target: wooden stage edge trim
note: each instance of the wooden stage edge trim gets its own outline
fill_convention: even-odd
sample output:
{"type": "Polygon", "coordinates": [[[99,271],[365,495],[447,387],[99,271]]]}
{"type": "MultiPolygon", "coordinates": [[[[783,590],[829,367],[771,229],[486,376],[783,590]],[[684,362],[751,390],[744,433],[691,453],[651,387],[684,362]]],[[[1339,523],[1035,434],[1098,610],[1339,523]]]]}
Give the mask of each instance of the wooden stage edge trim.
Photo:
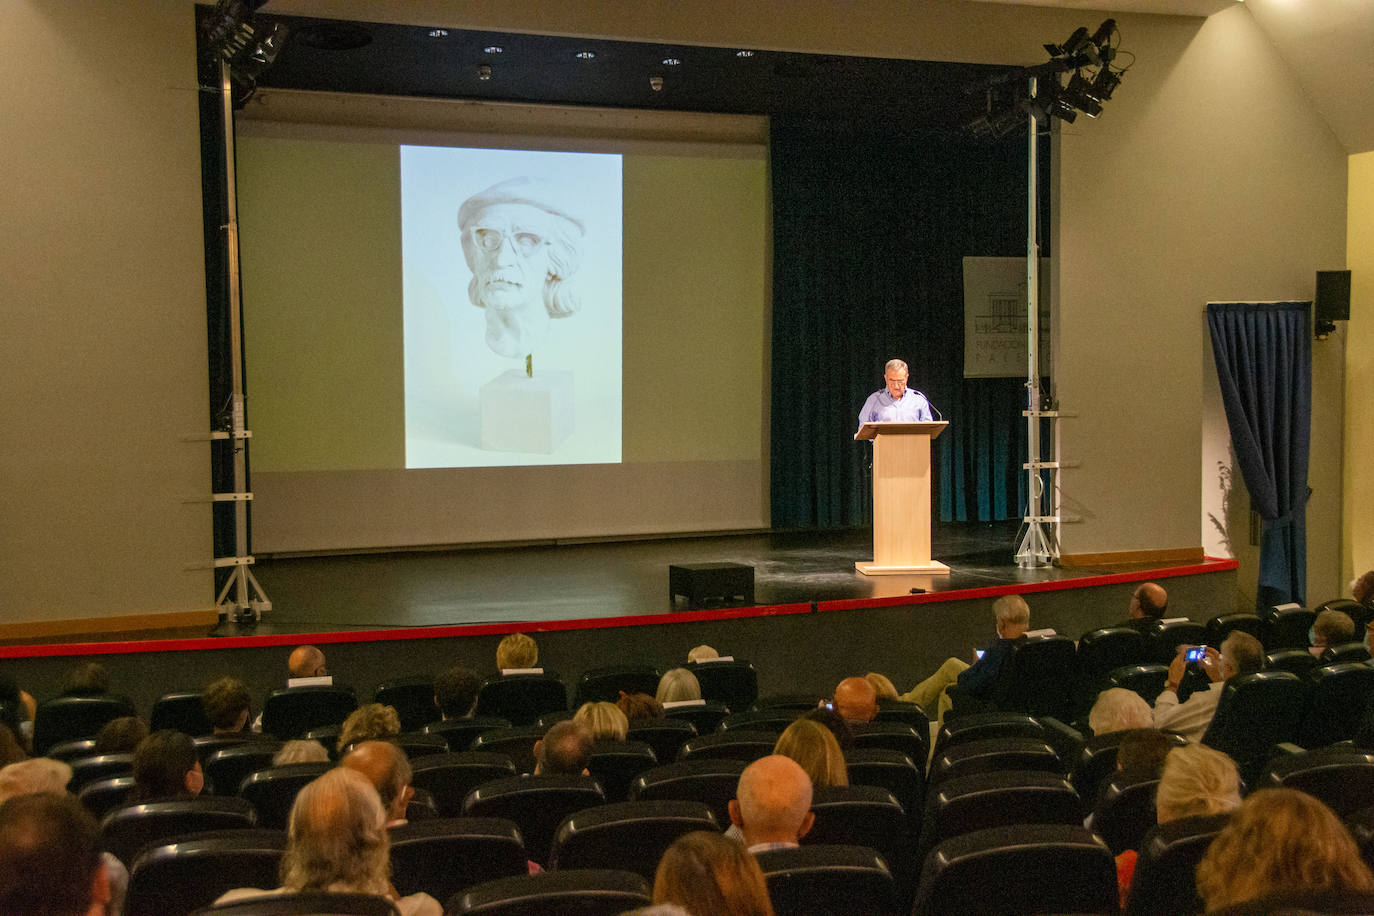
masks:
{"type": "Polygon", "coordinates": [[[114,642],[0,646],[0,659],[117,654],[290,646],[305,644],[331,644],[502,635],[513,632],[532,633],[739,619],[933,603],[1082,588],[1235,570],[1239,564],[1236,560],[1205,558],[1203,563],[1036,583],[1022,583],[971,589],[875,598],[674,612],[654,614],[555,621],[441,626],[335,632],[114,642]]]}
{"type": "Polygon", "coordinates": [[[1202,547],[1073,554],[1068,554],[1060,556],[1060,566],[1067,567],[1106,566],[1139,563],[1160,563],[1164,564],[1199,563],[1206,559],[1202,547]]]}
{"type": "Polygon", "coordinates": [[[79,618],[42,621],[34,621],[0,624],[0,639],[13,639],[97,633],[103,633],[166,628],[213,626],[220,620],[217,608],[199,610],[96,618],[79,618]]]}

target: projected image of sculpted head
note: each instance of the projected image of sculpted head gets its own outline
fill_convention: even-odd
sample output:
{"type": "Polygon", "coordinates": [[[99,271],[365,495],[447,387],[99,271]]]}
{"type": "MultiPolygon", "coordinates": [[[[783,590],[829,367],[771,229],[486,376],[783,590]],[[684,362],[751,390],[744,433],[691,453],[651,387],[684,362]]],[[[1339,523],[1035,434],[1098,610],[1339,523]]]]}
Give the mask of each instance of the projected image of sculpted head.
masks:
{"type": "Polygon", "coordinates": [[[486,342],[493,351],[505,357],[520,358],[532,353],[547,332],[551,318],[563,318],[574,313],[579,305],[574,280],[582,259],[584,221],[563,204],[558,187],[540,178],[517,177],[499,183],[469,197],[459,208],[458,219],[465,259],[473,274],[468,293],[474,305],[486,310],[486,342]]]}

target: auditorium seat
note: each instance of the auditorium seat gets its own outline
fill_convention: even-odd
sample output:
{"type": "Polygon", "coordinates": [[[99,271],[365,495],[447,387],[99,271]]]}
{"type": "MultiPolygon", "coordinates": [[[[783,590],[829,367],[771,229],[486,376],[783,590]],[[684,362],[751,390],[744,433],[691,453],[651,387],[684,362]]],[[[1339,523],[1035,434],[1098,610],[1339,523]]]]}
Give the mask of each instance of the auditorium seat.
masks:
{"type": "Polygon", "coordinates": [[[501,675],[487,679],[480,687],[475,714],[483,716],[495,716],[509,720],[516,727],[533,725],[543,713],[568,709],[567,688],[554,672],[547,671],[543,673],[501,675]]]}
{"type": "Polygon", "coordinates": [[[630,783],[642,773],[658,765],[658,761],[651,747],[644,742],[604,740],[595,742],[588,766],[589,773],[602,787],[608,802],[623,802],[627,800],[630,783]]]}
{"type": "Polygon", "coordinates": [[[707,660],[699,662],[691,662],[686,666],[696,677],[700,686],[702,698],[710,702],[717,702],[733,710],[748,710],[759,698],[757,672],[750,661],[733,659],[729,660],[707,660]]]}
{"type": "Polygon", "coordinates": [[[403,815],[407,820],[416,821],[435,819],[440,816],[437,803],[433,795],[426,789],[414,787],[412,783],[412,793],[403,815]]]}
{"type": "Polygon", "coordinates": [[[298,792],[307,784],[322,775],[335,765],[329,762],[310,762],[271,767],[253,772],[247,776],[239,786],[238,795],[252,803],[258,814],[258,822],[261,826],[273,829],[286,829],[290,811],[298,792]]]}
{"type": "Polygon", "coordinates": [[[812,845],[799,848],[764,851],[756,856],[763,871],[774,911],[781,916],[867,916],[871,914],[894,914],[898,912],[898,891],[887,862],[873,848],[857,845],[812,845]]]}
{"type": "Polygon", "coordinates": [[[85,738],[66,741],[50,747],[44,756],[51,758],[68,762],[84,757],[95,756],[95,738],[85,738]]]}
{"type": "Polygon", "coordinates": [[[412,732],[399,735],[391,741],[402,749],[412,762],[424,757],[447,753],[449,749],[448,741],[441,735],[419,732],[412,732]]]}
{"type": "Polygon", "coordinates": [[[928,731],[923,734],[916,731],[912,726],[902,722],[893,722],[875,721],[851,726],[853,745],[856,749],[885,749],[894,750],[908,755],[914,760],[925,760],[928,755],[928,731]]]}
{"type": "Polygon", "coordinates": [[[374,691],[373,701],[394,708],[398,714],[403,732],[414,732],[440,718],[440,713],[434,701],[433,677],[429,676],[414,676],[404,678],[392,679],[377,685],[374,691]]]}
{"type": "Polygon", "coordinates": [[[930,722],[925,712],[916,704],[893,700],[880,700],[878,712],[874,720],[876,722],[896,722],[908,725],[922,735],[930,735],[930,722]]]}
{"type": "Polygon", "coordinates": [[[1369,805],[1374,799],[1374,752],[1338,745],[1295,753],[1281,753],[1272,758],[1255,788],[1280,786],[1301,790],[1319,799],[1343,818],[1369,805]]]}
{"type": "Polygon", "coordinates": [[[100,823],[101,845],[127,865],[134,863],[136,854],[145,846],[166,841],[173,837],[203,832],[253,828],[257,825],[257,817],[253,805],[241,798],[203,797],[149,802],[118,807],[107,813],[100,823]]]}
{"type": "MultiPolygon", "coordinates": [[[[215,753],[220,750],[250,744],[263,748],[271,748],[274,752],[280,749],[283,743],[271,736],[249,731],[201,736],[193,738],[197,754],[203,765],[215,753]]],[[[238,786],[236,781],[230,791],[238,786]]]]}
{"type": "Polygon", "coordinates": [[[1093,806],[1092,828],[1103,840],[1115,856],[1128,849],[1138,849],[1145,835],[1157,822],[1155,803],[1155,794],[1159,781],[1157,776],[1142,776],[1117,773],[1103,783],[1093,806]]]}
{"type": "MultiPolygon", "coordinates": [[[[1067,636],[1055,635],[1028,638],[1015,642],[990,693],[990,706],[995,710],[1027,713],[1034,717],[1052,715],[1067,721],[1073,715],[1075,676],[1077,658],[1074,643],[1067,636]]],[[[966,696],[956,686],[950,691],[951,698],[966,696]]],[[[954,708],[959,709],[959,701],[955,700],[954,708]]]]}
{"type": "Polygon", "coordinates": [[[1156,663],[1154,664],[1127,666],[1114,670],[1109,677],[1109,686],[1132,690],[1152,705],[1163,690],[1167,679],[1168,665],[1156,663]]]}
{"type": "Polygon", "coordinates": [[[110,695],[92,696],[63,696],[47,700],[37,705],[34,721],[32,740],[34,755],[42,756],[52,746],[76,739],[93,738],[106,723],[117,718],[137,715],[132,703],[127,697],[110,695]]]}
{"type": "Polygon", "coordinates": [[[1268,634],[1268,629],[1264,621],[1253,613],[1228,613],[1215,616],[1206,622],[1207,634],[1206,644],[1218,648],[1231,633],[1237,630],[1248,633],[1263,643],[1268,634]]]}
{"type": "Polygon", "coordinates": [[[561,721],[565,721],[573,719],[576,713],[575,710],[567,709],[546,713],[540,716],[534,724],[542,729],[546,730],[561,721]]]}
{"type": "Polygon", "coordinates": [[[772,733],[737,729],[704,735],[691,739],[683,745],[679,755],[679,760],[691,760],[707,758],[726,758],[750,762],[771,754],[778,737],[772,733]]]}
{"type": "Polygon", "coordinates": [[[657,760],[661,763],[668,763],[676,760],[683,744],[697,735],[697,730],[689,721],[676,719],[630,722],[626,739],[646,742],[653,748],[657,760]]]}
{"type": "Polygon", "coordinates": [[[721,828],[708,805],[700,802],[677,800],[658,800],[614,803],[579,811],[565,818],[556,831],[549,862],[551,869],[617,868],[635,872],[651,881],[664,852],[682,835],[697,830],[719,832],[721,828]]]}
{"type": "Polygon", "coordinates": [[[1287,649],[1301,649],[1305,651],[1309,643],[1309,633],[1315,618],[1315,613],[1296,604],[1286,604],[1267,607],[1260,615],[1266,623],[1268,635],[1264,643],[1266,650],[1271,653],[1287,649]]]}
{"type": "Polygon", "coordinates": [[[202,757],[202,765],[208,788],[212,788],[214,794],[221,796],[233,796],[238,794],[238,788],[251,773],[271,767],[273,758],[281,746],[279,742],[252,742],[237,744],[214,751],[207,757],[202,757]]]}
{"type": "Polygon", "coordinates": [[[722,826],[729,824],[728,801],[734,798],[740,776],[747,765],[746,761],[720,758],[705,758],[662,765],[642,774],[630,785],[630,800],[682,799],[703,802],[709,806],[722,826]]]}
{"type": "Polygon", "coordinates": [[[1355,641],[1334,646],[1329,650],[1330,655],[1324,660],[1324,664],[1353,663],[1366,662],[1370,660],[1370,653],[1361,641],[1355,641]]]}
{"type": "Polygon", "coordinates": [[[752,707],[755,711],[785,709],[794,711],[799,714],[804,713],[817,708],[826,698],[819,694],[807,693],[789,693],[785,694],[774,694],[762,697],[755,701],[752,707]]]}
{"type": "Polygon", "coordinates": [[[410,822],[388,829],[393,883],[402,896],[425,891],[440,901],[468,887],[507,876],[528,874],[527,856],[517,825],[512,821],[500,818],[475,818],[453,817],[410,822]]]}
{"type": "Polygon", "coordinates": [[[1274,651],[1266,656],[1265,670],[1280,670],[1287,671],[1301,677],[1305,677],[1322,664],[1305,648],[1290,648],[1274,651]]]}
{"type": "Polygon", "coordinates": [[[421,729],[421,733],[441,735],[448,743],[450,750],[456,752],[470,749],[471,742],[479,735],[486,731],[511,728],[512,724],[509,720],[498,717],[486,716],[475,716],[470,719],[445,720],[431,723],[421,729]]]}
{"type": "Polygon", "coordinates": [[[163,694],[153,705],[149,725],[151,731],[170,729],[176,730],[193,737],[208,735],[213,732],[213,727],[206,715],[199,691],[184,691],[163,694]]]}
{"type": "Polygon", "coordinates": [[[484,783],[517,776],[516,767],[507,755],[495,753],[466,751],[427,756],[412,762],[412,786],[426,790],[433,796],[440,815],[447,818],[459,817],[462,813],[463,801],[472,790],[484,783]]]}
{"type": "Polygon", "coordinates": [[[1179,645],[1203,645],[1207,643],[1208,634],[1206,626],[1186,619],[1175,618],[1156,621],[1146,631],[1146,637],[1153,661],[1160,664],[1168,665],[1176,655],[1179,645]]]}
{"type": "Polygon", "coordinates": [[[1004,737],[964,742],[936,755],[932,761],[928,777],[928,786],[933,787],[948,778],[992,771],[1017,769],[1046,771],[1063,774],[1064,768],[1053,748],[1043,740],[1024,737],[1004,737]]]}
{"type": "Polygon", "coordinates": [[[531,725],[484,732],[470,743],[471,751],[503,754],[511,759],[519,773],[533,773],[536,764],[534,749],[535,743],[542,738],[546,729],[537,725],[531,725]]]}
{"type": "Polygon", "coordinates": [[[1349,662],[1327,665],[1314,670],[1306,677],[1311,685],[1295,742],[1305,748],[1316,748],[1353,738],[1360,724],[1362,716],[1374,698],[1374,668],[1362,663],[1349,662]]]}
{"type": "Polygon", "coordinates": [[[939,754],[948,749],[967,742],[1004,737],[1023,737],[1047,740],[1046,730],[1039,722],[1024,713],[995,711],[946,718],[937,733],[935,743],[935,754],[939,754]]]}
{"type": "Polygon", "coordinates": [[[282,831],[249,828],[179,837],[166,843],[145,848],[129,867],[129,883],[123,911],[124,916],[175,916],[210,905],[222,894],[239,887],[275,888],[280,885],[279,868],[287,837],[282,831]]]}
{"type": "Polygon", "coordinates": [[[605,794],[591,776],[524,775],[490,782],[479,786],[469,793],[463,804],[464,817],[502,817],[513,821],[518,825],[529,859],[546,865],[555,832],[565,817],[578,811],[605,804],[605,794]]]}
{"type": "Polygon", "coordinates": [[[800,714],[793,710],[783,709],[767,709],[738,713],[732,713],[721,722],[721,729],[725,731],[737,730],[768,732],[779,734],[796,720],[800,714]]]}
{"type": "Polygon", "coordinates": [[[919,916],[960,916],[977,910],[979,901],[996,901],[995,912],[1007,914],[1054,913],[1116,913],[1119,904],[1114,858],[1103,842],[1079,825],[1036,825],[1001,826],[958,836],[940,843],[925,860],[913,913],[919,916]]]}
{"type": "Polygon", "coordinates": [[[1313,608],[1313,613],[1318,614],[1323,610],[1330,609],[1342,611],[1352,618],[1358,634],[1369,623],[1374,620],[1374,609],[1367,608],[1350,598],[1336,598],[1323,603],[1313,608]]]}
{"type": "Polygon", "coordinates": [[[262,716],[262,732],[282,740],[300,739],[310,730],[324,726],[341,724],[357,707],[355,695],[350,688],[338,685],[278,688],[269,694],[264,704],[262,716]]]}
{"type": "Polygon", "coordinates": [[[934,846],[957,835],[1001,825],[1023,823],[1082,824],[1086,811],[1080,796],[1064,776],[1042,771],[1011,770],[976,774],[946,779],[932,788],[925,800],[920,829],[920,862],[934,846]]]}
{"type": "MultiPolygon", "coordinates": [[[[1089,808],[1094,804],[1098,796],[1102,783],[1116,773],[1117,752],[1121,741],[1132,730],[1123,730],[1094,737],[1087,741],[1079,752],[1070,771],[1070,781],[1089,808]]],[[[1167,733],[1176,746],[1185,746],[1188,742],[1183,736],[1167,733]]]]}
{"type": "Polygon", "coordinates": [[[652,885],[643,877],[627,870],[568,869],[533,875],[517,876],[484,883],[467,889],[449,899],[445,907],[445,916],[530,916],[534,914],[575,914],[579,916],[612,916],[651,905],[652,885]]]}
{"type": "Polygon", "coordinates": [[[820,787],[814,790],[811,810],[815,816],[812,828],[801,840],[802,845],[852,845],[872,847],[890,864],[899,887],[905,893],[914,887],[918,861],[915,857],[915,839],[910,828],[912,822],[892,794],[883,788],[862,785],[820,787]]]}
{"type": "Polygon", "coordinates": [[[1212,841],[1230,819],[1229,813],[1182,818],[1152,827],[1147,833],[1138,850],[1138,858],[1123,916],[1188,916],[1203,911],[1196,891],[1195,876],[1197,866],[1212,841]]]}
{"type": "Polygon", "coordinates": [[[132,776],[122,776],[113,778],[98,780],[87,785],[76,795],[84,807],[98,820],[111,810],[124,804],[134,788],[134,780],[132,776]]]}
{"type": "Polygon", "coordinates": [[[84,786],[97,780],[132,775],[134,754],[130,753],[121,753],[84,757],[69,761],[72,771],[72,777],[68,784],[68,791],[76,793],[84,786]]]}
{"type": "Polygon", "coordinates": [[[1234,677],[1227,681],[1213,718],[1202,739],[1203,744],[1228,754],[1237,762],[1243,781],[1252,785],[1277,743],[1293,740],[1300,722],[1309,685],[1291,673],[1280,671],[1260,671],[1234,677]]]}
{"type": "Polygon", "coordinates": [[[578,680],[574,706],[578,707],[587,702],[616,702],[621,692],[628,694],[639,693],[655,696],[661,674],[655,666],[644,664],[623,664],[595,668],[585,671],[578,680]]]}
{"type": "Polygon", "coordinates": [[[1144,636],[1139,630],[1123,626],[1096,629],[1082,635],[1077,645],[1077,656],[1079,679],[1079,711],[1083,712],[1090,707],[1096,694],[1108,686],[1111,672],[1123,666],[1145,664],[1153,661],[1144,636]]]}
{"type": "Polygon", "coordinates": [[[665,708],[665,717],[671,720],[684,720],[690,722],[696,729],[699,735],[706,735],[717,730],[722,722],[730,713],[730,709],[723,703],[709,702],[665,708]]]}
{"type": "Polygon", "coordinates": [[[308,891],[289,894],[273,895],[213,905],[197,912],[209,916],[318,916],[323,913],[332,916],[395,916],[398,912],[390,900],[383,896],[355,893],[308,891]]]}
{"type": "Polygon", "coordinates": [[[913,761],[907,754],[882,748],[852,749],[845,754],[850,785],[876,786],[890,791],[906,812],[909,820],[919,817],[925,791],[924,761],[913,761]]]}

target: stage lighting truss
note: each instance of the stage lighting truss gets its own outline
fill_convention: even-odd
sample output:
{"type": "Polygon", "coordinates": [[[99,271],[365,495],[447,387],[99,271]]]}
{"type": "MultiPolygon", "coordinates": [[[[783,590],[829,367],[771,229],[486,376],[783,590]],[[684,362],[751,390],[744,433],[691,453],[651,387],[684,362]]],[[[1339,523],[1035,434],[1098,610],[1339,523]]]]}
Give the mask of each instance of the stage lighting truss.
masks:
{"type": "Polygon", "coordinates": [[[1114,65],[1119,53],[1120,34],[1114,19],[1106,19],[1091,36],[1085,27],[1080,27],[1061,45],[1045,44],[1045,48],[1052,58],[1048,62],[1026,71],[1026,75],[1035,78],[1036,91],[1033,97],[1027,98],[1025,104],[1043,124],[1054,117],[1072,123],[1080,112],[1091,118],[1097,118],[1119,84],[1125,69],[1114,65]],[[1063,81],[1068,74],[1067,86],[1063,81]]]}
{"type": "Polygon", "coordinates": [[[258,77],[275,62],[286,40],[288,28],[283,22],[255,19],[254,13],[266,0],[219,0],[213,13],[207,19],[203,28],[202,48],[227,63],[233,87],[233,108],[240,109],[255,92],[258,77]]]}

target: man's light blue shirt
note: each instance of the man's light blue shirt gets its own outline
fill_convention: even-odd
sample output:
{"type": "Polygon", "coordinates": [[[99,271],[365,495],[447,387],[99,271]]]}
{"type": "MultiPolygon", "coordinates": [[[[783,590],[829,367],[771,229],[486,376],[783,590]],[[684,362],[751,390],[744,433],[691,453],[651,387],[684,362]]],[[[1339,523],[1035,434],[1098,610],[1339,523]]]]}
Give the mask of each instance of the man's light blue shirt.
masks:
{"type": "Polygon", "coordinates": [[[924,396],[912,389],[906,389],[901,400],[894,400],[885,387],[869,396],[859,416],[859,426],[867,422],[927,422],[933,420],[930,404],[924,396]]]}

